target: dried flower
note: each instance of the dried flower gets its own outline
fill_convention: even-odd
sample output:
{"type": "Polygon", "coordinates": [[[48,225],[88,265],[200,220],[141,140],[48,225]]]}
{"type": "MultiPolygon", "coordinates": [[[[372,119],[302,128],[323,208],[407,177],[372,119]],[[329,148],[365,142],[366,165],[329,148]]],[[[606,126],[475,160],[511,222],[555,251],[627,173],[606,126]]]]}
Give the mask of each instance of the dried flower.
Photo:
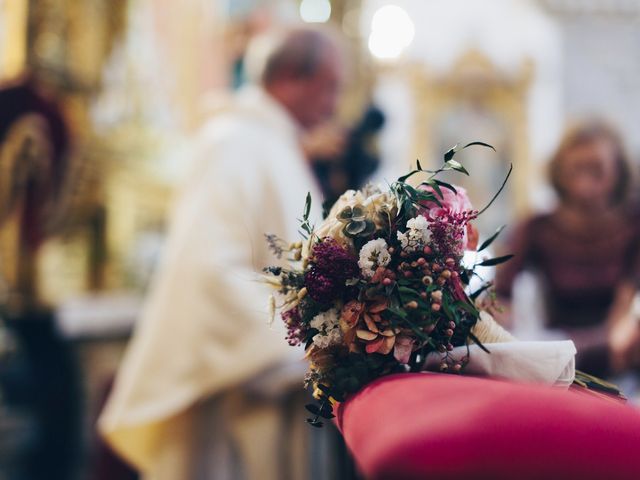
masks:
{"type": "Polygon", "coordinates": [[[423,215],[419,215],[416,217],[408,220],[406,224],[407,229],[405,232],[397,231],[397,237],[403,251],[407,253],[413,253],[423,249],[430,240],[430,234],[428,221],[423,215]]]}
{"type": "Polygon", "coordinates": [[[358,276],[358,267],[356,257],[343,247],[335,240],[331,238],[325,238],[313,247],[311,260],[312,265],[305,275],[305,282],[309,295],[318,302],[328,304],[336,298],[345,285],[346,280],[358,276]]]}
{"type": "Polygon", "coordinates": [[[308,329],[302,322],[298,307],[293,308],[281,313],[281,317],[287,329],[287,334],[286,339],[290,346],[295,346],[299,345],[305,340],[308,329]]]}
{"type": "Polygon", "coordinates": [[[384,239],[380,238],[367,242],[360,251],[358,264],[364,277],[370,279],[374,277],[376,270],[380,267],[386,267],[391,261],[391,256],[389,252],[387,243],[384,239]]]}
{"type": "Polygon", "coordinates": [[[341,343],[342,339],[342,335],[339,324],[340,317],[340,313],[336,308],[332,308],[315,316],[310,322],[310,326],[319,331],[313,338],[313,344],[319,348],[324,348],[341,343]]]}

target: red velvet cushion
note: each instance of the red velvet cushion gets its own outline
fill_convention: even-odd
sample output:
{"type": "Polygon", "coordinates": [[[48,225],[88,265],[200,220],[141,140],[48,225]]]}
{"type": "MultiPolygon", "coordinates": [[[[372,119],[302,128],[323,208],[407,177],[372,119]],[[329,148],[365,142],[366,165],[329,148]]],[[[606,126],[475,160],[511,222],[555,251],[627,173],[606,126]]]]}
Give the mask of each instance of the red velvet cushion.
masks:
{"type": "Polygon", "coordinates": [[[487,379],[434,374],[403,374],[386,377],[375,382],[337,408],[337,422],[363,474],[370,479],[461,478],[470,479],[640,479],[640,412],[623,404],[575,392],[534,385],[525,385],[487,379]]]}

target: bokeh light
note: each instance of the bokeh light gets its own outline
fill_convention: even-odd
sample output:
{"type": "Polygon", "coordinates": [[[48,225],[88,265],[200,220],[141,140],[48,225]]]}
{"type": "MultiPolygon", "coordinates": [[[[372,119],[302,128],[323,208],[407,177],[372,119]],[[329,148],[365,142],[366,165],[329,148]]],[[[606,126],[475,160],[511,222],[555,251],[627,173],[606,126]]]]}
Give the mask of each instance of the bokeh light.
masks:
{"type": "Polygon", "coordinates": [[[303,0],[300,5],[300,15],[303,20],[308,23],[324,23],[328,21],[331,15],[331,4],[329,0],[303,0]]]}
{"type": "Polygon", "coordinates": [[[368,43],[369,50],[376,58],[383,59],[394,59],[400,56],[405,49],[410,45],[413,40],[415,32],[414,24],[406,11],[402,8],[396,5],[385,5],[377,10],[373,16],[371,26],[371,32],[368,43]]]}
{"type": "Polygon", "coordinates": [[[411,19],[405,10],[397,5],[386,5],[377,10],[371,21],[371,34],[369,37],[369,49],[374,57],[384,60],[391,60],[399,57],[402,53],[411,43],[415,34],[415,27],[411,19]]]}

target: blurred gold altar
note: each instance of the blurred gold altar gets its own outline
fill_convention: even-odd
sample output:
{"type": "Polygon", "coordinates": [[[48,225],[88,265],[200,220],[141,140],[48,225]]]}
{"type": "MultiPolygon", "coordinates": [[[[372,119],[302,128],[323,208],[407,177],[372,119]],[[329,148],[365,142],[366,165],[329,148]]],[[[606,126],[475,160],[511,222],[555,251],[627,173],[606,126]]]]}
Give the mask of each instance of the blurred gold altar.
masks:
{"type": "MultiPolygon", "coordinates": [[[[347,188],[394,180],[419,159],[423,166],[437,166],[448,147],[480,140],[496,147],[497,152],[459,153],[474,179],[463,184],[475,205],[485,204],[500,185],[511,163],[515,171],[503,195],[477,225],[484,239],[503,223],[517,224],[530,215],[553,210],[559,201],[548,179],[548,165],[569,122],[593,117],[606,120],[622,137],[634,171],[640,159],[640,3],[617,0],[257,0],[0,0],[0,92],[0,145],[0,318],[14,319],[6,323],[50,321],[58,346],[48,349],[45,342],[26,349],[21,328],[0,330],[0,364],[18,366],[0,368],[0,438],[12,432],[14,442],[0,441],[0,479],[38,478],[24,466],[38,456],[38,438],[47,410],[37,401],[23,400],[39,390],[36,376],[27,396],[5,394],[15,378],[30,377],[38,364],[58,363],[69,370],[51,378],[69,379],[69,409],[57,427],[69,433],[69,448],[42,454],[51,478],[136,478],[126,465],[107,476],[95,425],[167,241],[167,231],[177,193],[184,187],[196,148],[194,139],[206,121],[224,111],[227,100],[250,81],[245,57],[252,38],[293,25],[326,25],[339,37],[347,67],[336,115],[305,141],[307,156],[324,199],[333,199],[347,188]],[[340,157],[353,139],[364,158],[355,177],[340,157]],[[31,211],[28,189],[33,187],[37,214],[31,211]],[[380,121],[367,131],[371,117],[380,121]]],[[[308,441],[312,453],[298,453],[297,462],[283,478],[357,478],[346,452],[343,465],[326,468],[319,459],[330,449],[343,449],[335,431],[308,441]]],[[[526,276],[514,285],[513,308],[523,335],[544,328],[535,282],[526,276]]],[[[637,373],[620,377],[633,397],[640,390],[637,373]]],[[[211,462],[200,462],[195,479],[215,478],[211,462]]],[[[637,204],[638,188],[632,183],[629,204],[637,204]]],[[[265,212],[279,207],[264,198],[265,212]]]]}

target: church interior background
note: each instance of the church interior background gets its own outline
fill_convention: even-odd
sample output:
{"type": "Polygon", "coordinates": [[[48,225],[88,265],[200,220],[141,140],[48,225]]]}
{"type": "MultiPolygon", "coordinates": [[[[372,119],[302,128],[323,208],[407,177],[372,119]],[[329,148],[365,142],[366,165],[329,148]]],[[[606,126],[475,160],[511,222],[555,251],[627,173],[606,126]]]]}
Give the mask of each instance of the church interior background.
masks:
{"type": "MultiPolygon", "coordinates": [[[[475,202],[483,204],[500,184],[510,162],[515,173],[505,195],[479,227],[486,236],[497,227],[505,212],[511,222],[554,205],[553,194],[546,181],[546,164],[568,120],[595,114],[611,120],[622,131],[632,159],[640,160],[640,2],[629,0],[419,0],[28,0],[0,0],[0,82],[5,85],[27,76],[58,100],[73,140],[62,194],[49,206],[52,234],[33,259],[19,253],[16,218],[8,218],[0,231],[1,303],[12,304],[6,286],[18,283],[28,269],[35,302],[54,308],[57,327],[71,347],[79,368],[83,440],[75,469],[80,479],[92,453],[93,428],[104,382],[113,375],[137,314],[164,237],[165,219],[189,157],[190,137],[240,80],[238,69],[248,38],[270,25],[295,21],[328,22],[344,34],[351,57],[350,79],[340,109],[340,123],[352,126],[371,102],[383,111],[387,121],[375,145],[382,161],[376,180],[392,179],[405,170],[412,158],[435,166],[442,152],[452,145],[480,139],[497,147],[498,155],[473,152],[473,183],[466,186],[475,202]]],[[[29,432],[29,423],[16,424],[0,411],[0,431],[29,432]]],[[[2,172],[4,156],[0,154],[0,200],[2,196],[2,172]]],[[[0,459],[11,447],[0,441],[0,459]]]]}

